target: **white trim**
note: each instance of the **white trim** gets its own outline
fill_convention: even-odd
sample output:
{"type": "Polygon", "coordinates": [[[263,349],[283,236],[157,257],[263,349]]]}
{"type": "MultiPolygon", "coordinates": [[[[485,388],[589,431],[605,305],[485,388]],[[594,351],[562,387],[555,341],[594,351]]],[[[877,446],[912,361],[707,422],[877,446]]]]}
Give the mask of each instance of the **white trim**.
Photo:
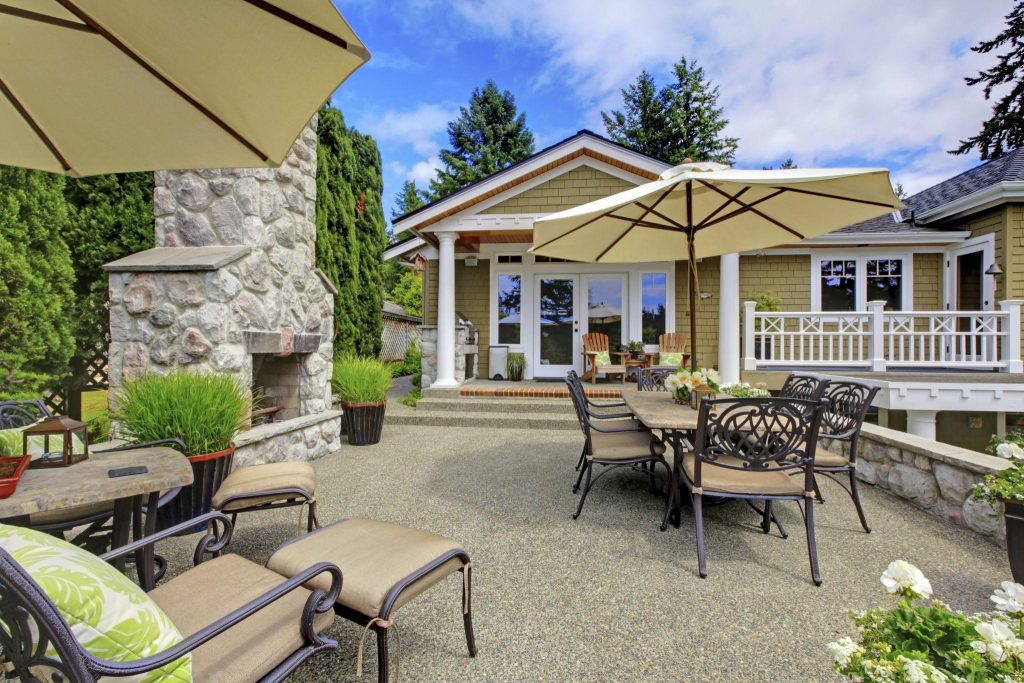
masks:
{"type": "MultiPolygon", "coordinates": [[[[580,285],[582,278],[581,274],[561,272],[553,273],[535,272],[532,277],[533,283],[530,307],[536,314],[530,316],[529,335],[533,351],[532,358],[528,357],[527,361],[532,367],[532,376],[548,378],[563,377],[570,370],[579,370],[581,366],[581,306],[582,294],[580,285]],[[538,320],[540,303],[540,284],[541,280],[565,280],[573,282],[572,321],[572,347],[570,351],[570,363],[561,365],[541,365],[539,356],[540,340],[543,329],[538,320]]],[[[521,310],[521,340],[526,319],[521,310]]]]}
{"type": "MultiPolygon", "coordinates": [[[[902,294],[901,311],[913,311],[914,252],[905,250],[860,249],[856,250],[829,250],[813,250],[810,254],[811,298],[811,312],[821,312],[821,277],[820,262],[824,260],[854,260],[856,264],[855,311],[867,311],[866,268],[866,261],[872,259],[903,259],[902,272],[902,294]]],[[[843,312],[836,311],[837,316],[843,312]]]]}
{"type": "Polygon", "coordinates": [[[916,219],[922,222],[931,222],[978,212],[998,205],[1010,200],[1019,200],[1024,199],[1024,181],[1004,181],[983,188],[975,192],[920,213],[916,215],[916,219]]]}
{"type": "Polygon", "coordinates": [[[983,271],[995,262],[995,235],[991,233],[970,239],[947,249],[942,253],[945,261],[943,265],[944,303],[946,310],[957,310],[959,304],[956,300],[957,288],[957,257],[966,254],[982,251],[982,288],[983,310],[990,311],[995,309],[995,303],[994,278],[983,271]]]}
{"type": "Polygon", "coordinates": [[[853,245],[866,244],[887,244],[891,243],[912,244],[946,244],[969,238],[971,231],[932,231],[934,232],[909,232],[875,233],[871,232],[859,233],[842,233],[834,232],[807,239],[799,243],[810,246],[829,244],[848,244],[853,245]]]}
{"type": "Polygon", "coordinates": [[[383,254],[383,260],[388,261],[414,251],[427,244],[426,240],[421,237],[416,237],[405,242],[386,248],[383,254]]]}
{"type": "MultiPolygon", "coordinates": [[[[916,382],[868,378],[857,375],[856,380],[881,388],[872,405],[886,410],[920,410],[973,412],[1024,412],[1024,385],[1017,383],[990,383],[972,382],[969,374],[965,374],[962,380],[955,382],[916,382]]],[[[839,380],[850,379],[839,372],[826,373],[814,373],[819,376],[839,380]]]]}
{"type": "MultiPolygon", "coordinates": [[[[657,175],[668,169],[669,165],[603,140],[590,133],[581,133],[574,136],[560,143],[514,167],[497,172],[478,184],[460,190],[446,197],[416,213],[393,224],[395,232],[410,229],[447,211],[451,206],[463,203],[470,197],[486,193],[508,182],[512,178],[529,173],[557,159],[583,149],[589,149],[602,155],[617,159],[657,175]]],[[[601,163],[596,159],[590,158],[593,163],[601,163]]]]}

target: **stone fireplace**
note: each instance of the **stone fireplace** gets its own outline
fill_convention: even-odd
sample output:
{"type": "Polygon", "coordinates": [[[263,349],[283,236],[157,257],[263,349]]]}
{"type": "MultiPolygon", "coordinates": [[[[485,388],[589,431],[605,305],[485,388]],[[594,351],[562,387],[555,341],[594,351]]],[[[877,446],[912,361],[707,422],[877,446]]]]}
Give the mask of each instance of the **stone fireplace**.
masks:
{"type": "Polygon", "coordinates": [[[110,334],[109,373],[112,401],[123,381],[149,373],[164,373],[177,366],[233,374],[281,408],[277,422],[252,429],[235,440],[239,464],[288,459],[310,459],[339,448],[340,413],[331,410],[334,290],[315,264],[316,118],[298,138],[281,167],[270,169],[210,169],[194,171],[162,171],[155,174],[154,204],[156,247],[105,265],[109,273],[110,334]]]}

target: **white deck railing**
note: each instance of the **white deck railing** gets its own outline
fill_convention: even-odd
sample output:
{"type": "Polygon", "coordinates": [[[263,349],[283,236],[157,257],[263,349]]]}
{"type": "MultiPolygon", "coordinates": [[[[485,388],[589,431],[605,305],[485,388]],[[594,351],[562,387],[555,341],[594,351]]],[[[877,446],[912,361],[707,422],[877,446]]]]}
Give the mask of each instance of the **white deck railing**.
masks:
{"type": "Polygon", "coordinates": [[[756,312],[754,302],[745,302],[744,349],[744,369],[751,370],[778,367],[825,367],[862,368],[874,371],[884,371],[889,368],[915,368],[999,370],[1009,372],[1022,372],[1020,348],[1021,328],[1021,301],[1000,301],[1000,311],[885,311],[883,301],[868,302],[868,310],[848,313],[824,312],[756,312]]]}

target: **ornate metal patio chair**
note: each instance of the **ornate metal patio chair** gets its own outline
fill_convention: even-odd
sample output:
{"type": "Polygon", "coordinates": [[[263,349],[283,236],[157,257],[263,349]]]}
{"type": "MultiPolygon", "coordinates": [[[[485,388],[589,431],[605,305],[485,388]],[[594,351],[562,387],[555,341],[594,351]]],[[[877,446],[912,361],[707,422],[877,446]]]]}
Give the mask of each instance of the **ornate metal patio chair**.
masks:
{"type": "Polygon", "coordinates": [[[792,373],[788,376],[779,392],[779,397],[786,398],[798,398],[817,402],[823,397],[831,380],[803,374],[792,373]]]}
{"type": "Polygon", "coordinates": [[[641,369],[637,374],[637,391],[650,391],[663,392],[667,391],[665,384],[665,379],[670,375],[680,370],[675,366],[653,366],[653,367],[641,369]]]}
{"type": "Polygon", "coordinates": [[[684,367],[689,363],[690,355],[688,348],[689,342],[688,336],[682,333],[674,332],[669,332],[659,336],[659,344],[658,360],[657,364],[661,366],[671,366],[677,368],[684,367]]]}
{"type": "Polygon", "coordinates": [[[796,500],[804,517],[812,579],[816,586],[821,584],[814,534],[814,456],[824,403],[802,399],[753,398],[710,400],[701,403],[693,453],[684,454],[682,479],[690,492],[695,518],[699,575],[703,578],[707,576],[703,522],[703,496],[764,501],[762,529],[766,534],[770,529],[773,501],[796,500]]]}
{"type": "MultiPolygon", "coordinates": [[[[870,406],[879,389],[857,381],[832,381],[824,392],[829,405],[823,413],[820,438],[832,440],[832,448],[845,444],[842,453],[837,453],[819,446],[816,451],[814,465],[815,472],[827,476],[841,486],[852,498],[862,526],[866,534],[871,532],[859,497],[856,474],[859,435],[870,406]],[[835,475],[846,473],[849,477],[849,487],[845,486],[835,475]]],[[[824,502],[819,491],[818,500],[824,502]]]]}
{"type": "Polygon", "coordinates": [[[597,480],[609,471],[623,466],[652,465],[644,470],[650,478],[652,493],[658,493],[653,464],[661,463],[670,473],[669,465],[664,456],[665,447],[647,431],[639,431],[633,426],[611,427],[612,422],[600,425],[592,421],[593,417],[587,406],[586,398],[582,391],[582,385],[577,386],[567,380],[574,406],[585,440],[583,450],[583,465],[573,489],[577,493],[584,478],[583,489],[573,520],[578,518],[590,489],[597,480]],[[592,478],[594,464],[604,468],[596,478],[592,478]]]}
{"type": "Polygon", "coordinates": [[[154,589],[149,595],[185,638],[180,643],[154,655],[132,661],[108,661],[90,653],[78,641],[56,605],[9,553],[0,548],[0,619],[6,626],[0,633],[7,678],[36,683],[42,674],[45,680],[77,682],[139,677],[191,653],[193,680],[269,681],[280,681],[314,654],[338,648],[337,642],[323,635],[333,622],[335,602],[343,585],[339,567],[326,562],[310,563],[289,578],[236,555],[220,555],[231,538],[231,525],[225,515],[215,512],[148,537],[96,559],[109,561],[126,556],[182,531],[200,521],[211,525],[210,531],[199,540],[194,557],[195,566],[154,589]],[[303,587],[315,579],[323,579],[328,589],[303,587]]]}
{"type": "Polygon", "coordinates": [[[613,375],[619,375],[622,383],[625,383],[626,368],[623,364],[613,364],[610,356],[609,339],[608,335],[594,332],[582,335],[584,363],[584,373],[582,379],[590,379],[591,383],[596,383],[597,374],[601,373],[606,376],[613,375]]]}
{"type": "MultiPolygon", "coordinates": [[[[630,429],[636,431],[643,431],[645,428],[628,409],[623,412],[609,412],[607,411],[626,407],[626,403],[622,401],[595,401],[586,395],[585,388],[580,378],[575,371],[571,370],[565,377],[571,400],[575,392],[582,397],[591,420],[607,421],[605,428],[618,431],[630,429]]],[[[586,450],[585,445],[576,467],[576,471],[580,470],[585,461],[586,450]]],[[[574,491],[578,489],[578,484],[574,491]]]]}
{"type": "Polygon", "coordinates": [[[30,426],[39,420],[54,416],[42,400],[9,400],[0,402],[0,429],[12,429],[30,426]]]}

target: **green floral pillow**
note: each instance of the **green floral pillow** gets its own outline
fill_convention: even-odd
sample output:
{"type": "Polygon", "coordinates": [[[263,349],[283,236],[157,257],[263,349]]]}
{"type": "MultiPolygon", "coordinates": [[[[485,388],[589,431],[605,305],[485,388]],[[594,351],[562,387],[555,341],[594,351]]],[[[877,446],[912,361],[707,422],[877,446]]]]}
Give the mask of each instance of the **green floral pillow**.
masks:
{"type": "MultiPolygon", "coordinates": [[[[0,524],[0,547],[10,553],[55,604],[79,643],[94,656],[111,661],[131,661],[157,654],[182,641],[182,635],[166,615],[147,594],[112,566],[95,556],[60,539],[30,529],[0,524]]],[[[184,683],[192,680],[191,655],[187,655],[157,670],[138,676],[118,680],[148,683],[159,681],[184,683]]]]}
{"type": "Polygon", "coordinates": [[[658,365],[673,366],[679,367],[682,366],[683,360],[683,352],[660,352],[659,355],[658,365]]]}
{"type": "Polygon", "coordinates": [[[611,365],[610,354],[608,350],[597,351],[594,357],[594,362],[596,367],[602,367],[611,365]]]}
{"type": "Polygon", "coordinates": [[[22,432],[22,428],[14,428],[8,429],[0,430],[0,455],[5,456],[14,456],[23,455],[22,450],[23,441],[22,432]]]}

